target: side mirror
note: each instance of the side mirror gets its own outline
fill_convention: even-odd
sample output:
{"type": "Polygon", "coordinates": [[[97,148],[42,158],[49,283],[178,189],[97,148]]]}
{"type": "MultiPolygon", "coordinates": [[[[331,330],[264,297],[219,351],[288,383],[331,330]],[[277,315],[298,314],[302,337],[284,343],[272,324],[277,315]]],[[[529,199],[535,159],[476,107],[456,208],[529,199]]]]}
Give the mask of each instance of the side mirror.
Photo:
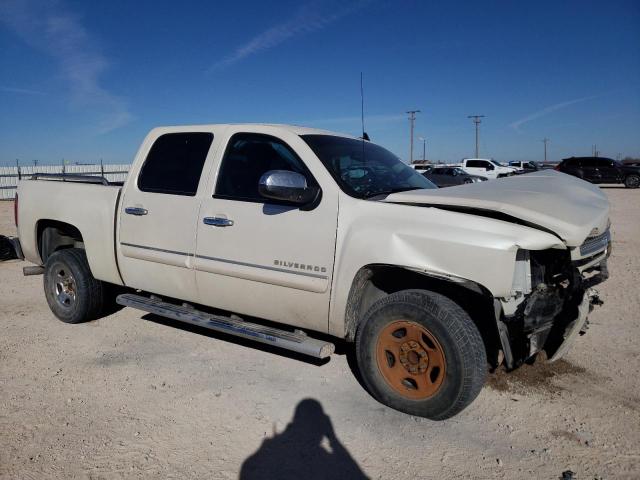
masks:
{"type": "Polygon", "coordinates": [[[494,170],[496,168],[492,165],[490,164],[486,166],[485,165],[485,170],[490,171],[494,170]]]}
{"type": "Polygon", "coordinates": [[[260,195],[266,198],[287,202],[299,205],[307,204],[316,199],[319,189],[315,187],[308,186],[305,176],[297,172],[282,170],[270,170],[263,174],[260,179],[258,188],[260,195]]]}

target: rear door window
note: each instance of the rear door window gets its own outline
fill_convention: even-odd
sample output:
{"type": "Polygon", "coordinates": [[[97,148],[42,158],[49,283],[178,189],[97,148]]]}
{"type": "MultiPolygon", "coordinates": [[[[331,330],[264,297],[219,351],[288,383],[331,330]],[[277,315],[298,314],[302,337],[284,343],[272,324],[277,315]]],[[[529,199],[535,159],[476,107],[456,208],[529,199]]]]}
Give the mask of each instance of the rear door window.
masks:
{"type": "Polygon", "coordinates": [[[195,196],[205,161],[213,139],[213,134],[208,132],[185,132],[183,133],[171,133],[160,136],[153,145],[144,163],[138,178],[138,187],[140,191],[176,195],[195,196]]]}
{"type": "Polygon", "coordinates": [[[598,167],[603,166],[601,161],[599,159],[595,158],[586,158],[582,160],[582,166],[587,167],[598,167]]]}

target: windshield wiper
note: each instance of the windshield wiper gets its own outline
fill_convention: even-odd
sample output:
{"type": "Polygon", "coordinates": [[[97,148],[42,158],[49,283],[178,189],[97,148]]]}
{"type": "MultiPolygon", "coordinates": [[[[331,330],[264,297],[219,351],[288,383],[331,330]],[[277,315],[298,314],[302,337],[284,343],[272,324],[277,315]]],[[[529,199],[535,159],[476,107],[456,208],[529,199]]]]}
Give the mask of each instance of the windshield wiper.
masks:
{"type": "Polygon", "coordinates": [[[419,190],[424,189],[421,187],[401,187],[393,189],[382,191],[378,191],[370,193],[365,194],[363,197],[364,199],[368,199],[379,196],[408,191],[415,190],[419,190]]]}

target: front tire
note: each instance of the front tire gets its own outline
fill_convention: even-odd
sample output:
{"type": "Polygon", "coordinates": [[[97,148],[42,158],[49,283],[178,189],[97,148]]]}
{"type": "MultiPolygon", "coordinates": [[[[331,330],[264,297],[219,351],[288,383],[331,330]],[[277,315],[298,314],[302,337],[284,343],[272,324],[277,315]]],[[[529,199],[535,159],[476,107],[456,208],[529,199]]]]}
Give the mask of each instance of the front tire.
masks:
{"type": "Polygon", "coordinates": [[[73,248],[56,251],[47,259],[43,280],[46,299],[52,312],[57,318],[66,323],[79,323],[99,318],[107,305],[108,289],[106,284],[94,278],[90,270],[84,250],[73,248]]]}
{"type": "Polygon", "coordinates": [[[625,179],[624,184],[626,188],[639,188],[640,186],[640,176],[631,174],[633,175],[628,175],[625,179]]]}
{"type": "Polygon", "coordinates": [[[390,295],[376,302],[366,314],[356,336],[356,356],[361,377],[369,392],[380,402],[402,412],[435,420],[442,420],[458,414],[476,398],[484,384],[487,371],[486,353],[482,337],[472,320],[460,306],[445,296],[425,290],[404,290],[390,295]]]}

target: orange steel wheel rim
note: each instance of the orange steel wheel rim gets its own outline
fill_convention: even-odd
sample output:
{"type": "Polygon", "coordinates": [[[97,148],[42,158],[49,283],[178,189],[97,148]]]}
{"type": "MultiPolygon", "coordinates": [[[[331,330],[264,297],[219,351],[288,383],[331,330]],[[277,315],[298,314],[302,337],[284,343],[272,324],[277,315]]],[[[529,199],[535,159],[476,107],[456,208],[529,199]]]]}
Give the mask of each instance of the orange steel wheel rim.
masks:
{"type": "Polygon", "coordinates": [[[389,324],[379,334],[376,347],[376,358],[378,369],[391,388],[404,397],[415,400],[425,399],[434,395],[442,385],[446,372],[446,362],[443,350],[438,341],[429,330],[415,322],[399,320],[389,324]]]}

